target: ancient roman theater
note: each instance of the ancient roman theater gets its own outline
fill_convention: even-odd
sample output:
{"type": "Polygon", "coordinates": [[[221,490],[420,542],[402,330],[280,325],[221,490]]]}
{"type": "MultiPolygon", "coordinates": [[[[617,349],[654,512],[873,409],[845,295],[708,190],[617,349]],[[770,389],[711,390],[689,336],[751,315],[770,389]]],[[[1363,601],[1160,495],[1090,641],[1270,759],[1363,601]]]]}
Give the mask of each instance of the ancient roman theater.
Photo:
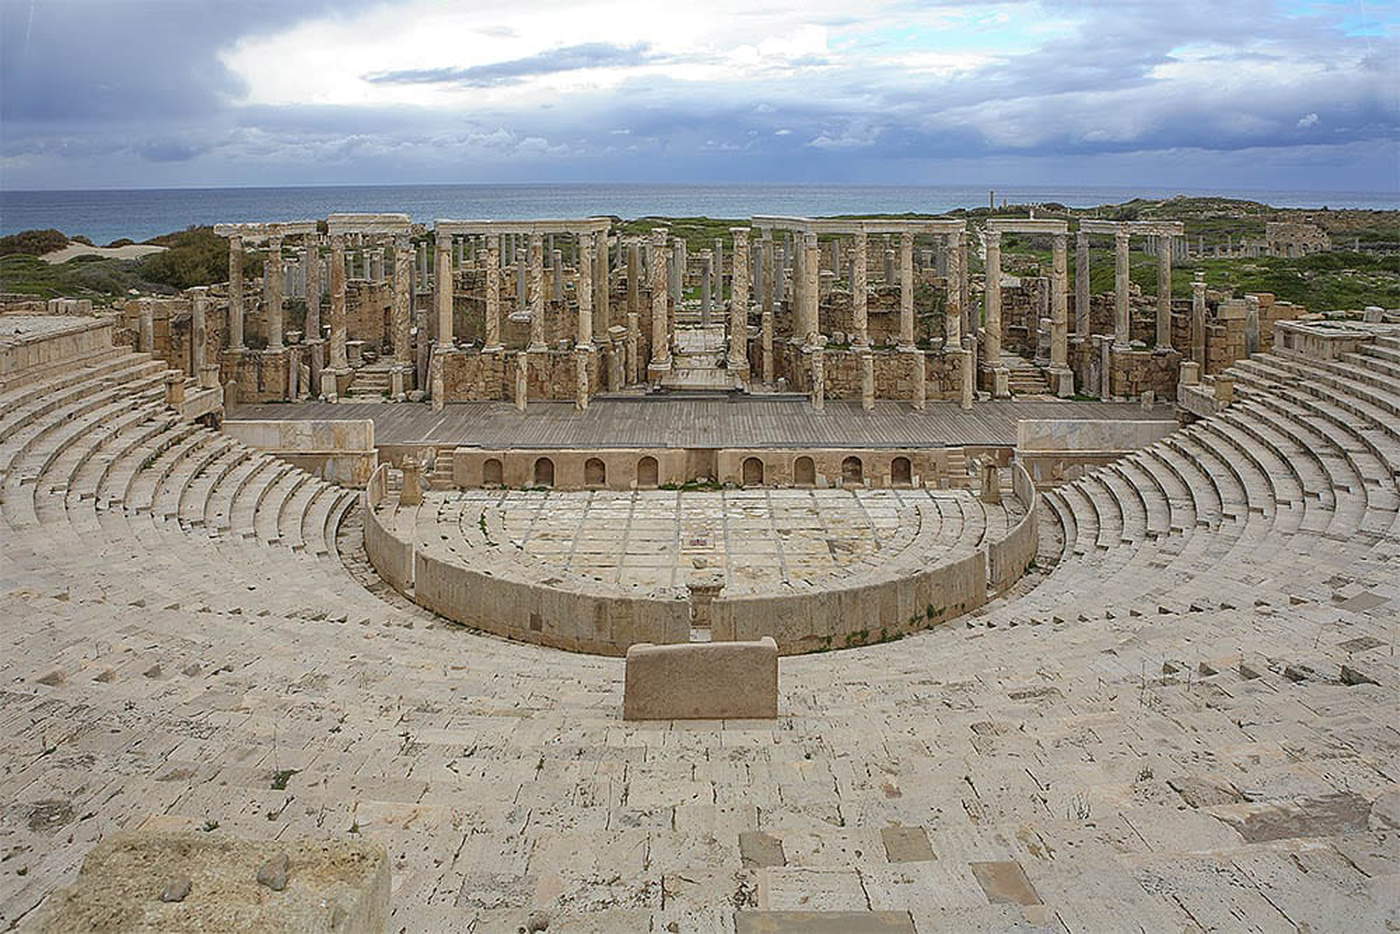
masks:
{"type": "Polygon", "coordinates": [[[414,221],[398,213],[218,225],[228,248],[228,282],[94,308],[87,300],[5,297],[0,322],[1,615],[0,925],[43,930],[279,929],[340,931],[839,932],[1384,929],[1400,924],[1400,768],[1395,647],[1400,581],[1400,312],[1373,307],[1344,314],[1191,281],[1173,286],[1173,266],[1200,251],[1178,220],[1108,220],[1030,209],[1025,216],[759,217],[719,230],[608,218],[414,221]],[[1152,291],[1131,272],[1147,256],[1152,291]]]}

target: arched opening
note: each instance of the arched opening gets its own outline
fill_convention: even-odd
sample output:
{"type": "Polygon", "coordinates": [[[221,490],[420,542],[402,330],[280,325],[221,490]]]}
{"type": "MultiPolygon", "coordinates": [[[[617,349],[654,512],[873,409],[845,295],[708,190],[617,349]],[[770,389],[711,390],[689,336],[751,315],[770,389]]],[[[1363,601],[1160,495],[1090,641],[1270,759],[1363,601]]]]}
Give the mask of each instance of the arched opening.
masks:
{"type": "Polygon", "coordinates": [[[861,459],[855,456],[848,456],[842,462],[842,482],[846,485],[859,485],[863,483],[863,465],[861,459]]]}
{"type": "Polygon", "coordinates": [[[793,474],[794,484],[798,486],[805,486],[810,487],[815,485],[815,467],[813,459],[807,456],[799,456],[794,463],[793,474]]]}
{"type": "Polygon", "coordinates": [[[498,487],[503,485],[503,464],[498,458],[489,458],[483,463],[482,474],[482,486],[487,487],[498,487]]]}
{"type": "Polygon", "coordinates": [[[761,486],[764,482],[764,464],[758,457],[747,457],[742,464],[742,485],[747,486],[761,486]]]}
{"type": "Polygon", "coordinates": [[[541,457],[536,460],[534,467],[534,486],[552,487],[554,483],[554,465],[551,459],[547,457],[541,457]]]}
{"type": "Polygon", "coordinates": [[[657,460],[651,456],[644,456],[639,460],[637,468],[637,488],[653,489],[658,486],[659,478],[659,466],[657,460]]]}
{"type": "Polygon", "coordinates": [[[592,488],[601,488],[606,486],[606,466],[601,459],[595,457],[587,459],[584,466],[584,478],[585,486],[592,488]]]}
{"type": "Polygon", "coordinates": [[[896,486],[910,486],[912,482],[912,472],[910,459],[899,455],[891,461],[891,483],[896,486]]]}

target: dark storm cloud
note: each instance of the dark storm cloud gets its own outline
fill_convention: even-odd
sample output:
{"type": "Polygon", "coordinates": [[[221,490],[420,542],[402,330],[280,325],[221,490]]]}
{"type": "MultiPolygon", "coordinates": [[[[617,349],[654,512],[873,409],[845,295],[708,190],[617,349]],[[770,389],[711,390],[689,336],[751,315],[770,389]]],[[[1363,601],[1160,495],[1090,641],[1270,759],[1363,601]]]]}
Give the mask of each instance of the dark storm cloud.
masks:
{"type": "MultiPolygon", "coordinates": [[[[647,44],[580,43],[503,61],[373,72],[364,80],[379,87],[514,88],[511,107],[491,108],[492,93],[473,95],[470,110],[392,105],[242,104],[242,81],[218,57],[242,37],[280,32],[304,19],[332,12],[346,17],[377,0],[247,0],[238,4],[208,0],[0,0],[0,156],[9,158],[6,184],[58,187],[163,179],[248,184],[507,179],[927,180],[937,164],[1046,164],[1089,183],[1102,177],[1103,167],[1218,164],[1235,175],[1219,183],[1268,184],[1259,171],[1305,167],[1351,182],[1341,164],[1393,167],[1357,185],[1393,184],[1400,113],[1400,48],[1393,23],[1384,35],[1353,36],[1322,16],[1288,16],[1271,0],[1177,0],[1169,9],[1156,0],[1044,0],[1042,7],[1074,23],[1025,51],[996,51],[973,66],[922,71],[893,57],[861,56],[839,41],[821,53],[775,60],[741,79],[705,82],[668,77],[667,65],[706,59],[662,54],[647,44]],[[573,88],[547,101],[527,99],[530,79],[596,68],[627,69],[660,65],[606,90],[573,88]]],[[[476,32],[519,39],[510,25],[487,25],[476,32]]],[[[989,2],[947,2],[944,7],[995,7],[989,2]]],[[[927,51],[942,51],[935,33],[927,51]]]]}
{"type": "Polygon", "coordinates": [[[521,83],[528,78],[593,68],[638,66],[660,60],[648,53],[648,46],[644,43],[624,47],[602,42],[562,47],[535,55],[494,63],[464,67],[449,67],[415,70],[401,70],[364,76],[366,81],[379,84],[453,84],[465,87],[495,87],[521,83]]]}
{"type": "Polygon", "coordinates": [[[243,83],[218,60],[217,52],[243,36],[274,31],[330,8],[347,12],[371,4],[372,0],[244,0],[238,3],[215,0],[0,0],[0,121],[46,121],[128,119],[198,120],[226,107],[229,100],[244,91],[243,83]]]}

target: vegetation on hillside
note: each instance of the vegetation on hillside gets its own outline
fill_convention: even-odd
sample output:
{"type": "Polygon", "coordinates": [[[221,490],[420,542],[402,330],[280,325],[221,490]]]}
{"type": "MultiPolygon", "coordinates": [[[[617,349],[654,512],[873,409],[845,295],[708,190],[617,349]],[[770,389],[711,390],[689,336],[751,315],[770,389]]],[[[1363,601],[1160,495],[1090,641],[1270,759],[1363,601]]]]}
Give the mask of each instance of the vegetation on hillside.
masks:
{"type": "MultiPolygon", "coordinates": [[[[140,275],[150,281],[181,289],[227,281],[229,248],[227,240],[214,234],[211,226],[193,226],[185,230],[152,238],[145,243],[167,247],[165,251],[148,255],[137,261],[140,275]]],[[[245,277],[261,276],[261,259],[245,253],[244,266],[245,277]]]]}
{"type": "Polygon", "coordinates": [[[0,256],[23,254],[38,256],[61,249],[68,244],[69,238],[59,230],[52,229],[30,230],[6,236],[0,238],[0,256]]]}
{"type": "MultiPolygon", "coordinates": [[[[1332,236],[1336,250],[1296,259],[1276,257],[1234,257],[1195,259],[1174,265],[1173,286],[1176,296],[1187,297],[1195,271],[1203,271],[1212,290],[1268,292],[1316,311],[1360,308],[1367,305],[1400,306],[1400,256],[1395,252],[1356,252],[1353,243],[1400,245],[1400,211],[1275,208],[1258,202],[1233,199],[1176,197],[1164,200],[1137,199],[1121,204],[1078,209],[1052,203],[961,208],[943,215],[979,223],[992,216],[1025,217],[1033,207],[1037,218],[1066,218],[1073,230],[1080,219],[1181,220],[1193,250],[1202,240],[1208,248],[1262,238],[1266,221],[1281,220],[1318,224],[1332,236]]],[[[158,293],[227,281],[227,242],[208,227],[193,227],[145,241],[168,249],[137,260],[102,259],[91,255],[52,266],[36,258],[70,242],[57,230],[28,231],[0,238],[0,290],[46,296],[69,295],[107,302],[131,289],[158,293]]],[[[728,247],[730,227],[748,225],[745,219],[651,216],[628,220],[614,217],[615,229],[626,237],[645,236],[655,227],[666,227],[671,235],[684,238],[692,257],[722,238],[728,247]]],[[[1009,235],[1004,239],[1004,264],[1009,273],[1026,273],[1050,268],[1047,240],[1009,235]]],[[[1113,288],[1113,259],[1110,246],[1097,238],[1092,256],[1094,293],[1100,294],[1113,288]]],[[[1131,278],[1146,294],[1156,293],[1156,258],[1135,252],[1131,256],[1131,278]]],[[[261,276],[261,260],[255,253],[245,256],[245,277],[261,276]]],[[[911,212],[876,216],[904,219],[930,218],[933,214],[911,212]]],[[[975,244],[969,261],[973,272],[981,271],[975,244]]]]}

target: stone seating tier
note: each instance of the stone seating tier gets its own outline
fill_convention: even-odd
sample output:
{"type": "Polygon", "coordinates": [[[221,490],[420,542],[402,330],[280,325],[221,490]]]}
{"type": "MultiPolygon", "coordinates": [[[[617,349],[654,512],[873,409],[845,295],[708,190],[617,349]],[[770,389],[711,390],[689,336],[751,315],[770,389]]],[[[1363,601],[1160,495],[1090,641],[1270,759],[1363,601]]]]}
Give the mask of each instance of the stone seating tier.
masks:
{"type": "Polygon", "coordinates": [[[0,919],[25,925],[46,895],[73,879],[86,853],[121,829],[378,842],[391,854],[390,928],[515,930],[547,911],[550,930],[752,930],[756,912],[810,912],[801,923],[850,925],[896,913],[908,929],[1114,928],[1124,916],[1153,929],[1260,927],[1381,929],[1392,914],[1397,812],[1394,695],[1400,674],[1389,648],[1400,587],[1400,427],[1384,403],[1400,391],[1389,369],[1368,365],[1400,346],[1381,339],[1341,362],[1375,377],[1350,376],[1299,358],[1260,356],[1235,368],[1240,401],[1194,428],[1043,496],[1041,567],[1011,590],[951,624],[889,644],[783,659],[776,721],[622,722],[623,662],[469,634],[395,596],[370,594],[346,572],[364,553],[336,554],[335,533],[355,494],[325,485],[310,499],[269,457],[214,437],[200,445],[163,405],[147,362],[128,356],[127,392],[102,397],[101,379],[66,399],[74,373],[0,391],[0,620],[5,810],[0,919]],[[1045,545],[1063,537],[1056,567],[1045,545]]]}

